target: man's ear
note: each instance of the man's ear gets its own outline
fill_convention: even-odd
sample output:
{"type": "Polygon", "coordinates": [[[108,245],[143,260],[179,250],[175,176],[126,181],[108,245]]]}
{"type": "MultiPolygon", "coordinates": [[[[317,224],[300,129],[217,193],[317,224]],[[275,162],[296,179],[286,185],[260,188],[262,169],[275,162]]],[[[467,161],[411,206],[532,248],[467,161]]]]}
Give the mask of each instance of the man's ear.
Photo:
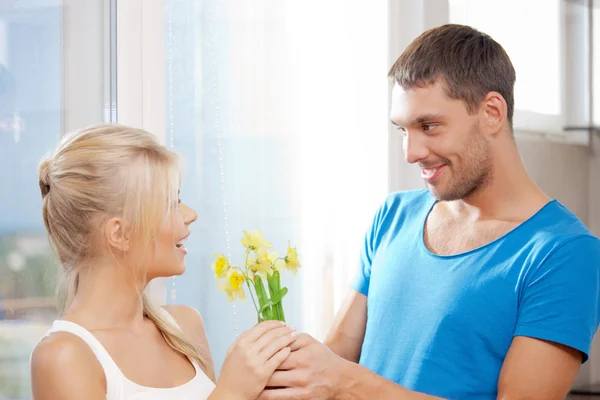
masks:
{"type": "Polygon", "coordinates": [[[503,96],[496,92],[491,92],[487,94],[482,103],[485,114],[485,120],[484,122],[492,136],[494,136],[504,128],[507,118],[507,110],[508,112],[507,104],[503,96]]]}
{"type": "Polygon", "coordinates": [[[111,218],[106,222],[104,226],[104,230],[105,238],[110,247],[118,250],[122,252],[125,252],[129,250],[130,244],[129,235],[128,235],[123,222],[120,218],[111,218]]]}

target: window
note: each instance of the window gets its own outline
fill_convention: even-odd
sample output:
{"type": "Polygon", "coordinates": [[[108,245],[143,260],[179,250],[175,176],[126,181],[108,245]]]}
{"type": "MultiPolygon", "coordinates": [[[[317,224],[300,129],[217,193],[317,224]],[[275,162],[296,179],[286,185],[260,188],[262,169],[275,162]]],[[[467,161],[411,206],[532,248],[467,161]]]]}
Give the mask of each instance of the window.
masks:
{"type": "Polygon", "coordinates": [[[516,70],[517,76],[515,87],[515,114],[514,123],[516,130],[524,130],[543,131],[547,133],[556,132],[562,129],[562,85],[561,45],[562,41],[561,8],[560,0],[530,0],[526,1],[512,0],[499,1],[485,0],[449,0],[450,22],[470,25],[488,34],[503,46],[510,58],[516,70]],[[530,24],[535,20],[535,27],[530,24]]]}
{"type": "Polygon", "coordinates": [[[104,72],[102,39],[104,3],[100,1],[87,1],[84,7],[76,1],[42,0],[20,0],[0,3],[0,348],[0,399],[30,399],[29,357],[33,348],[56,317],[54,296],[59,269],[50,251],[41,215],[41,197],[38,184],[37,165],[44,154],[56,146],[62,132],[83,125],[102,121],[104,72]]]}
{"type": "Polygon", "coordinates": [[[227,238],[233,260],[241,260],[242,252],[239,243],[243,229],[260,229],[281,253],[290,239],[297,247],[304,266],[296,277],[285,275],[283,279],[290,292],[284,301],[288,322],[322,339],[356,269],[361,241],[375,210],[387,193],[387,90],[387,3],[365,6],[339,0],[330,2],[258,1],[232,8],[222,1],[166,1],[165,5],[164,42],[165,100],[162,112],[165,116],[165,143],[169,145],[172,137],[175,150],[187,160],[181,197],[198,211],[199,216],[189,240],[188,269],[183,277],[174,279],[178,302],[197,307],[203,315],[218,369],[236,334],[255,324],[256,318],[250,301],[235,304],[237,319],[234,323],[232,306],[217,289],[210,265],[216,252],[228,254],[227,238]]]}

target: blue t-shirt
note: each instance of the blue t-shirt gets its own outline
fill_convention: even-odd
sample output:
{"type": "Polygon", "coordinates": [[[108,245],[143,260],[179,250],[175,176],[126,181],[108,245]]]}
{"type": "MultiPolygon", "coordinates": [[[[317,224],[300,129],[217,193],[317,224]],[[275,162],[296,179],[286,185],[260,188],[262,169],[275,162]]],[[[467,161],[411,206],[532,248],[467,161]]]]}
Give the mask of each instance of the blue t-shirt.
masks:
{"type": "Polygon", "coordinates": [[[409,389],[449,399],[495,399],[500,370],[514,336],[527,336],[559,343],[579,350],[587,361],[591,342],[599,323],[600,275],[600,240],[593,236],[580,220],[556,200],[551,201],[532,217],[504,236],[484,246],[458,255],[440,256],[429,252],[423,241],[424,223],[436,200],[427,190],[391,194],[376,214],[371,230],[366,236],[359,271],[352,287],[368,298],[368,316],[360,363],[376,373],[409,389]]]}

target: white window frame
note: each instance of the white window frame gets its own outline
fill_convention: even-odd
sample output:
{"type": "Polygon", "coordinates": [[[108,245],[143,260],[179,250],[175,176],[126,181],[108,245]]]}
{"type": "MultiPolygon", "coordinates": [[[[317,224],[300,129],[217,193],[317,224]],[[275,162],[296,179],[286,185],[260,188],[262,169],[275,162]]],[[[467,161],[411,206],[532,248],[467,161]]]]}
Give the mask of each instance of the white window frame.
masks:
{"type": "MultiPolygon", "coordinates": [[[[522,139],[548,141],[587,146],[590,142],[590,134],[586,131],[567,131],[563,128],[570,125],[569,121],[575,121],[577,126],[585,125],[585,121],[577,121],[572,111],[583,106],[584,99],[581,95],[586,90],[579,85],[574,88],[566,83],[572,83],[571,76],[580,72],[574,64],[575,58],[567,56],[573,54],[567,50],[573,47],[577,40],[573,35],[573,30],[578,26],[570,26],[567,21],[568,6],[561,0],[560,7],[560,36],[561,40],[559,53],[561,62],[560,68],[561,82],[561,115],[548,115],[519,109],[515,109],[513,121],[515,136],[522,139]]],[[[390,66],[412,40],[425,30],[450,22],[449,0],[388,0],[390,11],[389,21],[390,47],[390,66]]],[[[390,181],[405,188],[416,186],[417,182],[412,180],[402,172],[403,166],[399,165],[403,160],[399,160],[396,165],[391,165],[390,181]]],[[[391,164],[397,159],[398,139],[390,128],[390,151],[395,153],[390,155],[391,164]]]]}
{"type": "Polygon", "coordinates": [[[580,29],[579,25],[574,23],[569,19],[570,5],[561,0],[559,13],[560,23],[559,28],[560,42],[559,57],[560,61],[559,72],[561,81],[560,85],[561,107],[560,115],[550,115],[523,110],[515,109],[513,124],[516,138],[528,140],[548,141],[568,144],[590,146],[590,133],[585,130],[569,131],[564,128],[573,125],[577,126],[588,125],[587,117],[582,120],[579,110],[585,110],[587,106],[582,95],[585,90],[577,79],[573,78],[586,72],[581,70],[582,60],[586,43],[582,42],[576,31],[580,29]]]}
{"type": "MultiPolygon", "coordinates": [[[[166,102],[165,23],[165,8],[163,0],[128,0],[124,1],[116,1],[116,73],[117,77],[116,94],[117,106],[117,123],[143,129],[156,135],[163,145],[166,141],[166,102]]],[[[157,304],[167,304],[167,278],[156,278],[147,286],[146,293],[157,304]]]]}
{"type": "Polygon", "coordinates": [[[108,0],[91,0],[84,2],[77,0],[62,0],[62,36],[63,40],[62,51],[62,101],[61,132],[68,133],[84,127],[92,121],[104,121],[103,112],[106,101],[107,76],[104,68],[105,62],[105,49],[99,48],[94,52],[90,51],[90,44],[106,43],[107,31],[108,0]]]}

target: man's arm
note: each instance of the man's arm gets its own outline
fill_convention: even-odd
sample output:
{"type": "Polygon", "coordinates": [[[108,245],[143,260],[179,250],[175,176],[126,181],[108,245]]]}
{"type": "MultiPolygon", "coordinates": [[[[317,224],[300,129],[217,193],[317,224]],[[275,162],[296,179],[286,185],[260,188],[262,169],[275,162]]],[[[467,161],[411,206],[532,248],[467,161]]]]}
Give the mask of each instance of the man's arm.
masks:
{"type": "MultiPolygon", "coordinates": [[[[360,400],[365,399],[424,400],[441,398],[409,390],[384,378],[359,365],[343,359],[332,352],[319,342],[307,335],[301,335],[292,347],[293,351],[289,357],[274,374],[267,386],[279,388],[264,390],[259,400],[306,399],[352,399],[360,400]]],[[[502,369],[498,386],[498,399],[552,400],[565,398],[576,377],[581,361],[581,353],[568,347],[527,337],[516,337],[510,348],[502,369]]]]}
{"type": "Polygon", "coordinates": [[[282,363],[279,370],[275,372],[267,384],[267,388],[257,400],[309,399],[314,400],[337,399],[367,400],[375,399],[418,400],[440,399],[429,395],[411,391],[376,374],[364,367],[350,361],[346,360],[335,354],[324,345],[308,335],[302,333],[292,346],[292,352],[286,361],[282,363]]]}
{"type": "Polygon", "coordinates": [[[505,359],[501,372],[498,385],[498,400],[521,399],[565,399],[573,383],[580,368],[582,357],[580,352],[567,346],[528,337],[517,336],[514,339],[505,359]]]}
{"type": "MultiPolygon", "coordinates": [[[[501,372],[498,384],[498,400],[522,399],[527,400],[561,400],[565,398],[574,382],[582,361],[580,352],[569,347],[528,337],[515,337],[506,357],[501,372]]],[[[408,390],[385,379],[362,367],[347,365],[341,372],[340,388],[335,391],[339,394],[333,398],[346,399],[366,399],[373,398],[407,400],[417,400],[434,399],[434,397],[408,390]]]]}
{"type": "Polygon", "coordinates": [[[330,349],[339,356],[345,359],[356,363],[359,361],[366,328],[367,316],[367,297],[361,293],[354,290],[350,290],[342,306],[335,319],[331,330],[324,343],[330,349]]]}

